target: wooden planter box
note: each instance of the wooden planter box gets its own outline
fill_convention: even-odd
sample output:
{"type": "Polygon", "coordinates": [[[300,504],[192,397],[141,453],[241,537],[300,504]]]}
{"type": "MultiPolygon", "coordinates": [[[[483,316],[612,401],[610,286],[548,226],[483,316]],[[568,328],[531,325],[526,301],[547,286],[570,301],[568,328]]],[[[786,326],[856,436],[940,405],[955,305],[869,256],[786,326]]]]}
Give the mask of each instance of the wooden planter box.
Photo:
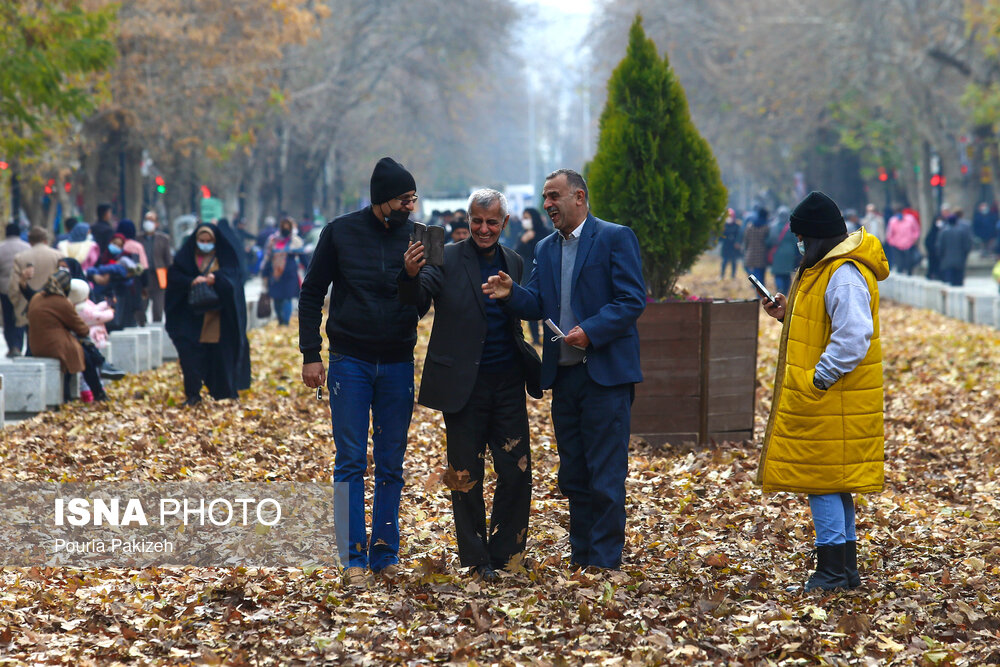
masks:
{"type": "Polygon", "coordinates": [[[644,381],[636,386],[636,396],[632,407],[631,432],[653,444],[694,442],[699,443],[752,440],[755,403],[759,302],[754,300],[741,301],[649,303],[638,321],[644,381]]]}

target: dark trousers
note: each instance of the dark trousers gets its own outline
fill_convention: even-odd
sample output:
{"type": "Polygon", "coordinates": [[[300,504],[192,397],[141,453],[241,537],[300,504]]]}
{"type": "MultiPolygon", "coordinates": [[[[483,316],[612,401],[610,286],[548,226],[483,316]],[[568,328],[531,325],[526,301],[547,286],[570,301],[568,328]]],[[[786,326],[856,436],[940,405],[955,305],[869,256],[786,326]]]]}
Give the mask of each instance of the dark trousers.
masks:
{"type": "Polygon", "coordinates": [[[631,404],[634,397],[634,385],[626,384],[607,387],[596,383],[589,376],[583,363],[574,366],[560,367],[553,387],[552,418],[560,461],[558,480],[560,491],[569,499],[570,521],[569,535],[572,561],[575,565],[615,568],[620,567],[625,535],[625,481],[627,473],[631,404]]]}
{"type": "Polygon", "coordinates": [[[25,334],[27,327],[19,327],[15,326],[15,316],[13,304],[9,297],[5,294],[0,294],[0,308],[2,308],[3,326],[3,334],[9,351],[16,350],[19,354],[22,350],[25,334]]]}
{"type": "Polygon", "coordinates": [[[951,286],[961,287],[964,283],[964,270],[961,268],[940,269],[941,280],[951,286]]]}
{"type": "Polygon", "coordinates": [[[444,414],[447,436],[447,451],[449,466],[458,472],[467,471],[474,486],[467,491],[451,491],[460,561],[463,568],[489,564],[496,569],[504,567],[512,556],[525,550],[531,495],[530,445],[523,370],[519,367],[512,371],[497,374],[480,373],[468,403],[460,412],[444,414]],[[485,449],[489,445],[497,477],[489,531],[487,531],[483,490],[485,449]]]}
{"type": "MultiPolygon", "coordinates": [[[[150,287],[147,289],[148,299],[144,300],[143,309],[145,312],[146,303],[152,302],[152,322],[160,322],[163,320],[165,299],[166,290],[160,289],[157,284],[157,287],[150,287]]],[[[153,276],[151,279],[155,281],[157,277],[153,276]]]]}
{"type": "Polygon", "coordinates": [[[219,344],[205,343],[184,343],[176,345],[183,378],[184,390],[187,398],[192,399],[200,396],[201,388],[203,383],[207,386],[214,399],[237,398],[238,394],[234,384],[235,371],[226,367],[228,356],[221,353],[219,344]]]}

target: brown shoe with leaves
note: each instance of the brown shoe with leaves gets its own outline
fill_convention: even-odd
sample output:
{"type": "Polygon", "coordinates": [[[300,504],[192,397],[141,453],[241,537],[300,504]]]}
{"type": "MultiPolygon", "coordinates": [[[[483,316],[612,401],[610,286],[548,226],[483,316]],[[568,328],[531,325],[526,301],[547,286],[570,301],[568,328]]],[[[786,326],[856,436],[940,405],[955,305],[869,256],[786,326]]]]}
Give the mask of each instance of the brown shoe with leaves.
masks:
{"type": "Polygon", "coordinates": [[[345,568],[343,575],[343,581],[345,586],[353,588],[366,588],[368,583],[367,573],[365,568],[357,566],[345,568]]]}
{"type": "Polygon", "coordinates": [[[375,572],[376,575],[387,579],[394,580],[398,578],[401,572],[401,567],[397,564],[391,564],[375,572]]]}

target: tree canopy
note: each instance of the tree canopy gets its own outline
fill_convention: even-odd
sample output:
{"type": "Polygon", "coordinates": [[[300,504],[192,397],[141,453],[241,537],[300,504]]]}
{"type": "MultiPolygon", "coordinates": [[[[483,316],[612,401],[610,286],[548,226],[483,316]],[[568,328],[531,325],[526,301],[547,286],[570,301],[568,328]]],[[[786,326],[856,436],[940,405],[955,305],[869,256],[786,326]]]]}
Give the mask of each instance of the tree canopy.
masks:
{"type": "Polygon", "coordinates": [[[73,0],[34,0],[0,5],[0,151],[7,159],[15,159],[43,144],[48,135],[66,123],[94,109],[99,101],[100,89],[91,75],[104,71],[114,62],[116,55],[111,33],[114,15],[113,8],[107,7],[89,11],[73,0]]]}
{"type": "Polygon", "coordinates": [[[647,288],[656,299],[671,295],[677,277],[693,265],[699,255],[712,245],[721,225],[726,207],[726,194],[712,150],[691,121],[685,92],[670,66],[667,56],[659,58],[655,44],[646,37],[640,17],[636,17],[630,30],[626,55],[609,78],[607,102],[601,116],[597,151],[587,170],[592,208],[596,215],[630,226],[639,239],[647,288]]]}

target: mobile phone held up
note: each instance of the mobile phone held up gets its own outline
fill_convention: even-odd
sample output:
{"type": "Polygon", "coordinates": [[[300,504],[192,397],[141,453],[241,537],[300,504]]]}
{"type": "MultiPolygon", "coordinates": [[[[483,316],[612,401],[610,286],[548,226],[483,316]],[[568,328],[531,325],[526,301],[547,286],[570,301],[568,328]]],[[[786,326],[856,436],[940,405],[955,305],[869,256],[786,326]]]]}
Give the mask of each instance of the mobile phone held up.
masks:
{"type": "Polygon", "coordinates": [[[774,298],[764,285],[753,274],[748,274],[748,279],[762,296],[773,304],[776,303],[774,298]]]}
{"type": "Polygon", "coordinates": [[[424,256],[428,265],[433,266],[444,266],[444,228],[437,226],[428,226],[418,222],[413,222],[413,243],[421,242],[424,246],[424,256]]]}

